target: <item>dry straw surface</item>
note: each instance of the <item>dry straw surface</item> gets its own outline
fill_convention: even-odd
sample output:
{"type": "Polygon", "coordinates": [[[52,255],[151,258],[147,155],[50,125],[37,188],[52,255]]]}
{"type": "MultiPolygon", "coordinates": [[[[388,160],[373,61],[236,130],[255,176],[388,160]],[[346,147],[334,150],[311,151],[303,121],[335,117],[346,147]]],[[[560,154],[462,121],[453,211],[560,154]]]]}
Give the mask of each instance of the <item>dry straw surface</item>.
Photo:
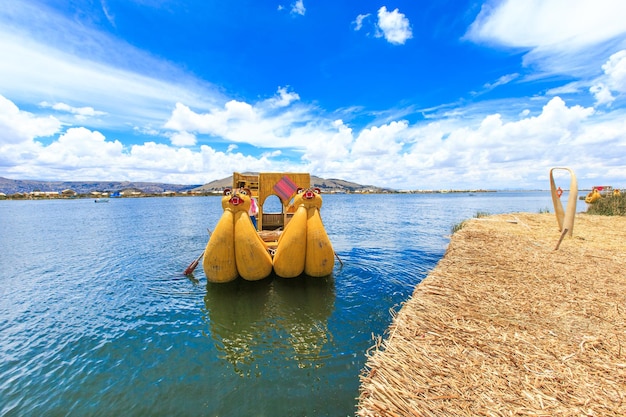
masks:
{"type": "Polygon", "coordinates": [[[560,235],[554,214],[515,213],[471,220],[453,236],[444,257],[395,316],[384,341],[381,337],[369,353],[365,371],[362,376],[357,416],[626,416],[626,218],[576,214],[573,237],[566,237],[555,251],[560,235]]]}

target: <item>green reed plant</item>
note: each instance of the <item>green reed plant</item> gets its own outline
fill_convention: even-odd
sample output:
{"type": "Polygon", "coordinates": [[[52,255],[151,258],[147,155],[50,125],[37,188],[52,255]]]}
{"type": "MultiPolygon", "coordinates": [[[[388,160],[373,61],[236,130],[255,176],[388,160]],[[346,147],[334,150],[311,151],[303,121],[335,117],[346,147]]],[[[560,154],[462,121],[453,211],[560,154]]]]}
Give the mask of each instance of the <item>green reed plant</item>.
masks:
{"type": "Polygon", "coordinates": [[[463,221],[453,225],[451,228],[451,234],[453,234],[457,232],[463,228],[466,225],[467,221],[463,221]]]}
{"type": "MultiPolygon", "coordinates": [[[[451,233],[453,234],[460,230],[466,225],[467,221],[468,220],[465,220],[455,224],[451,227],[451,233]]],[[[490,213],[481,211],[478,211],[474,216],[474,218],[480,218],[487,217],[491,214],[490,213]]]]}

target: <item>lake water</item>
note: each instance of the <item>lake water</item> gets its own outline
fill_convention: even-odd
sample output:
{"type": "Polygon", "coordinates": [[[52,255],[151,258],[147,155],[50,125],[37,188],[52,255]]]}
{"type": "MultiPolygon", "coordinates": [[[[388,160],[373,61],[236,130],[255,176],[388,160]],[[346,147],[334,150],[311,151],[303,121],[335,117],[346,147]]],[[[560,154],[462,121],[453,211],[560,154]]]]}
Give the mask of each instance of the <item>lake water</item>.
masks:
{"type": "Polygon", "coordinates": [[[554,211],[548,192],[482,193],[478,194],[323,195],[322,219],[343,267],[337,261],[334,274],[327,279],[270,277],[258,282],[235,281],[229,284],[207,284],[200,264],[192,278],[181,273],[202,251],[222,212],[219,197],[112,199],[106,204],[94,204],[93,200],[0,201],[0,416],[95,416],[347,416],[355,414],[360,377],[373,336],[382,335],[391,322],[390,308],[397,310],[444,254],[452,226],[481,212],[495,213],[554,211]]]}

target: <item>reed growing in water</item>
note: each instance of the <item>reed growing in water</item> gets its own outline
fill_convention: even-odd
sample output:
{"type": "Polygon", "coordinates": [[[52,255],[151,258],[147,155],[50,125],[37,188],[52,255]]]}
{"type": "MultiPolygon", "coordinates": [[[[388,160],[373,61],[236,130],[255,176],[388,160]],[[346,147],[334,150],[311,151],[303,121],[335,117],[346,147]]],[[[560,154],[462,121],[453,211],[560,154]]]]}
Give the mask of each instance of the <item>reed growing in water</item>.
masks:
{"type": "MultiPolygon", "coordinates": [[[[451,234],[453,234],[462,229],[466,224],[466,220],[455,224],[451,227],[451,234]]],[[[490,214],[488,212],[478,211],[474,216],[474,218],[481,218],[488,217],[490,214]]]]}

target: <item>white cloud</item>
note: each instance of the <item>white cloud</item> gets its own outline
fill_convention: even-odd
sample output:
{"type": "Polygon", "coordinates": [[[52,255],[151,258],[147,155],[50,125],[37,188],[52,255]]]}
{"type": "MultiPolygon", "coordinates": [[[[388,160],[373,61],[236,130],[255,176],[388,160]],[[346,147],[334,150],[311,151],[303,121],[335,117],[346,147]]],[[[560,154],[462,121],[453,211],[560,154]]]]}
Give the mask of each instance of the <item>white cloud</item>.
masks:
{"type": "Polygon", "coordinates": [[[386,7],[382,6],[378,11],[378,22],[377,26],[379,30],[376,37],[383,37],[390,43],[399,45],[404,44],[407,40],[412,38],[412,33],[409,21],[404,14],[400,13],[397,8],[391,12],[388,12],[386,7]]]}
{"type": "Polygon", "coordinates": [[[506,0],[493,6],[489,3],[484,5],[480,13],[470,28],[468,36],[474,40],[492,42],[512,47],[552,49],[552,50],[577,49],[593,45],[626,33],[626,4],[621,0],[597,0],[592,2],[585,0],[506,0]]]}
{"type": "MultiPolygon", "coordinates": [[[[194,184],[228,176],[235,170],[272,171],[308,171],[318,175],[396,188],[545,187],[550,166],[572,166],[580,179],[600,177],[613,185],[624,181],[623,162],[626,158],[626,114],[617,106],[598,113],[593,108],[573,105],[556,96],[541,108],[522,109],[515,99],[497,107],[510,113],[496,113],[494,102],[475,103],[472,107],[446,106],[444,110],[427,111],[429,119],[413,123],[401,119],[411,112],[403,109],[360,130],[349,124],[351,109],[328,116],[312,104],[302,103],[297,93],[281,86],[272,97],[254,102],[229,99],[186,77],[158,77],[181,73],[122,43],[86,31],[80,24],[43,13],[53,21],[48,22],[33,8],[32,15],[38,26],[64,28],[51,44],[24,35],[0,21],[0,90],[6,96],[0,96],[0,175],[18,178],[144,180],[194,184]],[[107,137],[102,133],[121,126],[138,134],[167,137],[171,142],[156,143],[136,135],[140,143],[125,146],[115,136],[107,137]],[[39,103],[45,97],[54,104],[43,103],[47,115],[36,115],[19,109],[15,103],[39,103]],[[209,135],[220,143],[213,148],[202,142],[209,135]],[[80,43],[89,38],[93,52],[80,43]],[[101,132],[92,124],[103,118],[101,132]],[[69,45],[65,50],[60,43],[65,38],[69,45]],[[179,85],[166,79],[182,80],[179,85]],[[85,117],[77,124],[75,116],[85,117]]],[[[559,34],[545,33],[540,22],[529,22],[528,33],[516,26],[509,35],[495,23],[507,22],[510,13],[485,15],[474,29],[491,28],[474,39],[512,46],[530,44],[534,52],[525,59],[553,65],[576,45],[585,45],[576,34],[571,41],[558,41],[559,34]]],[[[607,53],[605,47],[572,54],[557,64],[564,68],[587,61],[596,82],[592,90],[600,104],[618,100],[626,89],[625,51],[607,53]]],[[[412,37],[410,23],[404,14],[381,7],[378,12],[378,33],[391,43],[402,44],[412,37]]],[[[541,20],[553,12],[541,2],[529,1],[520,14],[541,20]]],[[[586,91],[592,83],[574,81],[560,90],[586,91]]],[[[493,88],[518,79],[511,73],[484,87],[493,88]]],[[[359,15],[355,21],[360,30],[368,15],[359,15]]],[[[508,1],[497,7],[522,4],[508,1]]]]}
{"type": "Polygon", "coordinates": [[[69,129],[55,141],[48,146],[42,148],[42,150],[37,159],[38,162],[46,165],[55,165],[63,167],[78,168],[87,168],[106,167],[102,162],[121,156],[123,151],[123,145],[118,141],[107,141],[104,135],[96,131],[91,131],[83,127],[69,129]]]}
{"type": "Polygon", "coordinates": [[[58,14],[43,4],[32,4],[26,1],[18,7],[8,7],[0,9],[0,88],[4,96],[20,102],[33,102],[38,97],[53,97],[56,110],[74,115],[69,120],[81,119],[86,123],[98,123],[95,116],[104,118],[108,127],[116,128],[132,126],[143,128],[161,124],[175,101],[183,101],[198,108],[204,108],[224,98],[210,84],[200,82],[169,64],[118,40],[58,14]],[[98,103],[96,111],[90,103],[98,103]]]}
{"type": "Polygon", "coordinates": [[[296,2],[291,5],[291,12],[292,14],[296,14],[304,16],[306,12],[306,9],[304,5],[303,0],[296,0],[296,2]]]}
{"type": "Polygon", "coordinates": [[[182,103],[177,103],[169,119],[165,124],[165,128],[175,131],[183,131],[220,137],[224,139],[238,143],[248,143],[258,147],[276,148],[285,146],[290,148],[305,149],[311,142],[311,129],[320,129],[322,124],[332,131],[331,122],[317,120],[310,107],[293,105],[299,98],[298,94],[288,92],[286,88],[280,87],[276,96],[251,104],[241,101],[231,100],[225,103],[222,108],[216,108],[204,113],[198,113],[182,103]]]}
{"type": "Polygon", "coordinates": [[[115,19],[115,15],[111,12],[106,1],[107,0],[100,0],[102,9],[104,14],[111,25],[111,26],[116,27],[115,19]]]}
{"type": "Polygon", "coordinates": [[[368,14],[360,14],[358,15],[353,23],[355,27],[354,28],[355,31],[359,31],[362,27],[363,26],[363,22],[366,18],[370,16],[369,12],[368,14]]]}
{"type": "Polygon", "coordinates": [[[611,105],[616,98],[612,93],[613,92],[620,94],[626,93],[626,50],[620,50],[612,55],[602,67],[604,75],[599,77],[594,81],[589,90],[596,99],[596,105],[611,105]]]}
{"type": "Polygon", "coordinates": [[[502,85],[505,85],[513,81],[518,78],[519,78],[519,74],[518,73],[514,73],[512,74],[507,74],[500,77],[493,83],[488,83],[483,86],[487,89],[491,90],[502,85]]]}
{"type": "Polygon", "coordinates": [[[88,106],[84,107],[73,107],[67,104],[63,103],[57,103],[51,104],[44,101],[40,103],[40,106],[46,108],[51,108],[58,111],[65,112],[75,115],[75,118],[78,120],[83,121],[89,117],[100,116],[106,115],[107,113],[102,111],[98,111],[93,108],[88,106]]]}
{"type": "Polygon", "coordinates": [[[591,108],[585,108],[578,106],[567,107],[562,99],[557,97],[549,101],[538,116],[524,118],[518,121],[505,121],[501,115],[493,114],[485,116],[478,126],[455,128],[449,131],[445,129],[446,123],[440,122],[430,125],[434,129],[419,130],[417,139],[412,149],[405,156],[405,161],[418,161],[412,166],[419,171],[426,183],[440,184],[462,182],[469,186],[478,187],[482,183],[490,183],[502,186],[512,186],[529,187],[534,181],[531,172],[536,176],[546,174],[549,167],[563,163],[589,169],[588,158],[579,139],[590,129],[586,124],[595,111],[591,108]]]}
{"type": "Polygon", "coordinates": [[[267,101],[270,107],[278,108],[282,107],[286,107],[296,100],[297,102],[300,98],[298,94],[294,92],[288,92],[286,87],[279,87],[277,96],[268,100],[267,101]]]}
{"type": "MultiPolygon", "coordinates": [[[[606,130],[606,123],[591,119],[595,116],[594,109],[577,106],[568,107],[563,100],[557,97],[549,101],[537,116],[527,117],[528,112],[524,113],[521,120],[507,120],[499,114],[486,115],[476,124],[453,119],[447,120],[443,119],[432,123],[411,125],[406,122],[394,122],[362,130],[349,143],[350,153],[344,158],[329,160],[318,163],[335,174],[340,173],[345,178],[359,178],[360,183],[391,184],[397,188],[479,188],[489,184],[493,187],[548,187],[547,175],[550,168],[559,165],[572,166],[582,180],[597,170],[602,156],[587,152],[587,140],[595,138],[594,148],[614,143],[620,136],[619,131],[625,128],[626,122],[621,122],[606,130]],[[544,182],[537,182],[537,178],[544,178],[544,182]]],[[[616,159],[626,155],[625,145],[617,148],[613,147],[616,159]]]]}
{"type": "Polygon", "coordinates": [[[526,50],[523,60],[525,66],[533,66],[547,75],[552,73],[573,75],[583,77],[593,77],[597,74],[598,62],[604,61],[615,49],[616,45],[623,44],[626,33],[626,4],[621,0],[600,0],[591,2],[586,0],[507,0],[496,3],[486,3],[466,34],[466,38],[475,42],[526,50]]]}
{"type": "MultiPolygon", "coordinates": [[[[19,140],[0,142],[0,175],[14,178],[89,179],[129,180],[197,184],[228,176],[242,167],[254,171],[307,171],[324,177],[349,179],[360,183],[403,188],[456,188],[547,187],[548,170],[555,166],[569,166],[574,169],[582,186],[599,176],[608,183],[623,181],[623,162],[626,158],[626,145],[622,139],[626,131],[626,117],[623,110],[598,113],[591,107],[569,106],[559,97],[552,98],[539,112],[527,111],[517,113],[520,119],[508,119],[505,115],[489,113],[475,122],[465,117],[471,110],[458,112],[458,118],[442,118],[433,122],[411,124],[402,120],[380,124],[356,131],[340,120],[323,120],[302,108],[299,117],[290,118],[280,114],[265,121],[264,108],[270,109],[269,99],[252,105],[235,101],[216,114],[198,114],[181,104],[177,109],[181,114],[171,116],[182,127],[195,126],[205,128],[210,117],[219,119],[214,126],[250,133],[244,142],[261,146],[261,142],[255,143],[255,134],[268,135],[267,126],[287,128],[287,136],[279,137],[281,150],[276,150],[268,138],[262,142],[266,149],[259,157],[240,152],[236,143],[229,143],[225,152],[206,145],[193,149],[187,148],[195,137],[192,131],[181,130],[173,132],[172,145],[147,142],[126,148],[117,140],[107,139],[102,133],[81,127],[72,127],[60,134],[61,124],[53,118],[37,117],[20,110],[11,101],[0,96],[0,131],[20,132],[19,140]],[[283,160],[284,154],[295,150],[301,153],[301,160],[283,160]],[[38,141],[39,137],[52,135],[52,142],[47,145],[38,141]],[[229,127],[228,123],[236,116],[238,122],[229,127]]],[[[292,110],[288,107],[280,110],[287,114],[292,110]]]]}
{"type": "Polygon", "coordinates": [[[594,96],[596,100],[596,106],[606,105],[610,105],[615,99],[610,90],[604,83],[598,82],[590,87],[589,90],[594,96]]]}
{"type": "Polygon", "coordinates": [[[184,131],[180,131],[182,132],[177,132],[171,135],[170,139],[171,143],[175,146],[192,146],[196,145],[197,141],[196,137],[194,134],[184,131]]]}
{"type": "Polygon", "coordinates": [[[614,91],[621,93],[626,93],[626,50],[620,50],[612,55],[606,63],[602,67],[602,68],[608,79],[609,88],[614,91]]]}
{"type": "Polygon", "coordinates": [[[407,129],[408,125],[406,121],[399,121],[380,126],[374,126],[368,129],[362,130],[356,138],[352,147],[352,157],[359,159],[365,156],[373,156],[377,158],[381,158],[389,155],[394,156],[398,154],[402,147],[402,138],[401,133],[407,129]]]}
{"type": "Polygon", "coordinates": [[[198,114],[182,103],[177,103],[170,119],[166,122],[165,127],[169,129],[184,131],[189,131],[225,137],[229,138],[234,130],[242,124],[248,125],[261,121],[254,108],[247,103],[231,100],[225,104],[223,109],[217,109],[211,112],[203,114],[198,114]]]}
{"type": "Polygon", "coordinates": [[[56,134],[61,128],[61,122],[57,119],[51,116],[45,117],[38,117],[28,112],[22,111],[11,101],[0,95],[0,146],[4,144],[15,144],[25,142],[30,142],[33,138],[50,136],[56,134]]]}
{"type": "Polygon", "coordinates": [[[249,170],[266,171],[286,166],[270,159],[281,154],[278,151],[257,157],[234,152],[237,146],[230,146],[227,152],[220,152],[204,144],[196,151],[179,146],[188,146],[193,135],[180,132],[172,140],[174,146],[150,142],[134,145],[127,149],[117,140],[108,140],[102,133],[82,127],[71,127],[56,137],[47,146],[37,139],[60,133],[61,125],[56,119],[49,117],[38,117],[20,110],[9,100],[0,95],[0,164],[0,175],[15,178],[74,180],[104,180],[162,181],[173,183],[199,184],[227,176],[244,166],[249,170]]]}

